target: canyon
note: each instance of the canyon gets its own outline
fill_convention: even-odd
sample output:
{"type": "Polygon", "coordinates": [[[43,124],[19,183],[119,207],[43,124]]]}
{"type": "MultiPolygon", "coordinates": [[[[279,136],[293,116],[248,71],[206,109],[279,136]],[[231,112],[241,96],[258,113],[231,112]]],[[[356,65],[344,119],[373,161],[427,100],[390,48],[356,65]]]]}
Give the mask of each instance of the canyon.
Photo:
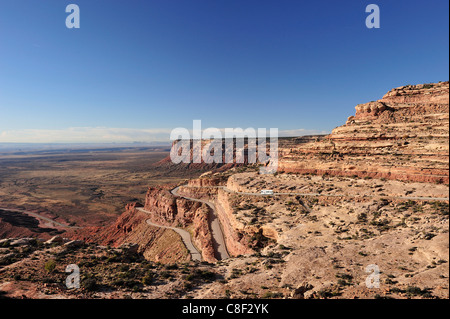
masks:
{"type": "MultiPolygon", "coordinates": [[[[345,125],[337,128],[328,136],[317,136],[280,140],[279,173],[307,174],[360,178],[364,180],[375,178],[409,182],[421,182],[448,185],[448,166],[449,82],[441,82],[433,84],[400,87],[390,91],[379,101],[357,105],[355,115],[349,117],[345,125]]],[[[229,166],[225,169],[217,170],[221,166],[216,167],[215,174],[204,174],[201,178],[189,180],[187,185],[179,187],[179,193],[194,198],[208,198],[214,201],[231,256],[252,253],[250,239],[260,234],[264,237],[276,239],[275,232],[267,227],[257,228],[241,224],[237,221],[230,202],[230,193],[219,187],[226,185],[230,189],[238,192],[243,190],[235,182],[235,171],[239,171],[239,166],[229,166]],[[222,175],[218,171],[226,171],[222,175]]],[[[199,209],[205,216],[208,207],[172,196],[167,189],[150,188],[146,195],[144,209],[154,212],[153,220],[166,225],[193,226],[193,239],[204,251],[204,260],[214,261],[211,236],[207,236],[208,230],[207,217],[200,218],[199,209]]],[[[265,187],[274,188],[267,180],[264,185],[252,190],[257,193],[265,187]]],[[[446,186],[442,186],[444,193],[440,192],[441,199],[449,199],[445,194],[446,186]]],[[[156,165],[170,165],[170,161],[166,159],[156,165]]],[[[291,185],[291,193],[296,184],[304,184],[300,181],[291,185]]],[[[337,189],[338,181],[329,184],[337,189]]],[[[258,176],[251,176],[248,180],[255,180],[258,176]]],[[[210,164],[198,163],[196,165],[207,165],[210,170],[210,164]]],[[[417,199],[425,194],[415,194],[417,199]]],[[[439,187],[430,185],[427,189],[439,187]]],[[[342,186],[341,195],[346,192],[342,186]]],[[[392,194],[393,189],[384,192],[392,194]]],[[[203,140],[203,148],[208,144],[203,140]]],[[[252,243],[257,246],[261,243],[252,243]]]]}
{"type": "MultiPolygon", "coordinates": [[[[163,283],[163,294],[152,284],[136,284],[139,289],[114,285],[109,277],[99,269],[94,272],[100,286],[114,286],[113,293],[106,289],[79,292],[92,297],[104,298],[129,294],[136,298],[442,298],[448,298],[449,206],[449,82],[403,86],[390,91],[380,100],[358,105],[345,124],[333,130],[329,135],[286,138],[279,139],[278,171],[274,174],[260,174],[260,164],[234,163],[224,165],[201,163],[172,164],[168,156],[153,164],[153,169],[176,174],[183,171],[195,172],[188,177],[148,187],[141,197],[129,202],[120,216],[112,223],[65,230],[61,236],[82,242],[92,254],[110,256],[114,251],[134,247],[135,253],[131,268],[140,275],[141,263],[159,270],[151,275],[163,283]],[[366,286],[367,270],[374,265],[380,269],[379,288],[366,286]],[[176,229],[189,235],[194,251],[176,229]],[[273,195],[261,195],[261,189],[273,190],[273,195]],[[171,275],[169,282],[165,281],[167,273],[171,275]]],[[[19,271],[21,263],[31,262],[25,258],[7,265],[0,287],[15,285],[9,278],[19,271]]],[[[64,297],[68,293],[55,287],[55,294],[64,297]]],[[[9,246],[0,248],[11,255],[9,246]]],[[[82,268],[87,274],[95,271],[89,268],[82,268]]],[[[48,253],[36,250],[36,255],[48,253]]]]}

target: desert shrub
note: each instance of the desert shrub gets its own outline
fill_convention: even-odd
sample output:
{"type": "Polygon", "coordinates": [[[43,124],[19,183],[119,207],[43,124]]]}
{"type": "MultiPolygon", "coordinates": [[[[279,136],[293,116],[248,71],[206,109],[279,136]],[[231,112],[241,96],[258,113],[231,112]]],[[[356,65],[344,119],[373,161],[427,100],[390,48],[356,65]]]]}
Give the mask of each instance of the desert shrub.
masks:
{"type": "Polygon", "coordinates": [[[421,296],[427,298],[431,297],[430,289],[428,288],[426,288],[422,289],[418,287],[412,286],[413,287],[409,287],[405,290],[406,294],[407,294],[411,296],[421,296]]]}
{"type": "MultiPolygon", "coordinates": [[[[191,282],[198,280],[207,282],[211,282],[215,280],[216,276],[216,274],[212,272],[207,270],[202,270],[198,269],[193,272],[185,276],[184,280],[191,282]]],[[[239,276],[234,271],[232,276],[234,275],[239,276]]]]}
{"type": "Polygon", "coordinates": [[[213,281],[215,279],[216,275],[216,274],[210,271],[200,271],[198,274],[198,275],[202,280],[207,281],[213,281]]]}
{"type": "Polygon", "coordinates": [[[380,227],[388,225],[390,222],[391,221],[385,218],[384,219],[378,220],[372,220],[370,224],[374,226],[380,227]]]}
{"type": "Polygon", "coordinates": [[[124,265],[120,265],[119,270],[123,272],[127,272],[130,268],[129,269],[129,265],[123,264],[124,265]]]}
{"type": "Polygon", "coordinates": [[[195,275],[194,274],[190,274],[186,276],[185,279],[187,281],[193,281],[195,279],[195,275]]]}
{"type": "Polygon", "coordinates": [[[173,274],[169,271],[164,271],[160,272],[160,277],[166,279],[172,278],[173,276],[173,274]]]}
{"type": "Polygon", "coordinates": [[[8,241],[6,241],[2,243],[1,242],[0,247],[6,248],[10,246],[10,242],[8,241]]]}
{"type": "Polygon", "coordinates": [[[47,272],[51,273],[55,270],[56,266],[56,261],[52,259],[50,260],[49,260],[45,263],[44,267],[47,272]]]}
{"type": "Polygon", "coordinates": [[[320,298],[329,298],[333,297],[338,296],[341,294],[340,292],[336,290],[332,290],[331,288],[325,288],[323,289],[322,289],[317,292],[317,296],[320,298]]]}
{"type": "Polygon", "coordinates": [[[335,275],[337,276],[335,277],[340,278],[346,280],[352,280],[353,278],[353,276],[349,274],[339,273],[335,275]]]}
{"type": "Polygon", "coordinates": [[[267,292],[261,297],[264,299],[283,298],[282,297],[284,296],[283,293],[275,292],[267,292]]]}
{"type": "Polygon", "coordinates": [[[10,256],[6,256],[4,257],[0,260],[0,266],[5,266],[13,263],[19,260],[15,257],[10,256]]]}
{"type": "Polygon", "coordinates": [[[393,280],[389,278],[388,277],[385,281],[386,284],[394,285],[398,283],[398,281],[393,280]]]}
{"type": "Polygon", "coordinates": [[[91,277],[89,278],[87,278],[82,281],[82,287],[88,291],[96,291],[98,288],[97,280],[95,278],[91,277]]]}
{"type": "Polygon", "coordinates": [[[435,234],[431,233],[425,233],[423,238],[426,240],[430,240],[436,236],[435,234]]]}
{"type": "Polygon", "coordinates": [[[233,268],[232,270],[232,274],[230,275],[230,279],[234,279],[239,277],[243,274],[241,269],[233,268]]]}
{"type": "Polygon", "coordinates": [[[142,283],[139,282],[135,280],[123,279],[120,279],[116,280],[112,283],[114,286],[127,288],[134,289],[136,286],[141,287],[142,283]]]}
{"type": "Polygon", "coordinates": [[[384,296],[377,294],[374,296],[374,299],[393,299],[392,297],[383,295],[384,296]]]}
{"type": "Polygon", "coordinates": [[[134,285],[132,288],[133,292],[138,292],[142,291],[142,286],[138,284],[134,285]]]}
{"type": "Polygon", "coordinates": [[[367,222],[367,214],[365,213],[360,213],[359,215],[358,213],[357,219],[359,223],[363,223],[367,222]]]}
{"type": "Polygon", "coordinates": [[[142,283],[145,285],[151,285],[153,283],[154,277],[153,273],[149,272],[142,278],[142,283]]]}
{"type": "Polygon", "coordinates": [[[164,267],[168,270],[174,270],[178,269],[178,265],[176,264],[169,264],[164,267]]]}
{"type": "Polygon", "coordinates": [[[433,202],[432,205],[432,207],[435,211],[435,213],[445,216],[449,216],[449,204],[444,202],[433,202]]]}
{"type": "Polygon", "coordinates": [[[341,279],[339,279],[337,283],[339,286],[344,286],[351,285],[351,283],[345,280],[341,279]]]}

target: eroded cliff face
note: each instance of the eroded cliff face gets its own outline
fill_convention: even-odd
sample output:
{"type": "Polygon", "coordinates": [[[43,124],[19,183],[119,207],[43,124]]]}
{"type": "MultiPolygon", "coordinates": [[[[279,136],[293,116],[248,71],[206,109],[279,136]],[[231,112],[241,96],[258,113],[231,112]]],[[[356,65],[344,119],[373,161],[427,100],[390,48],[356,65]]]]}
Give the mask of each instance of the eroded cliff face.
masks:
{"type": "Polygon", "coordinates": [[[381,178],[418,182],[449,183],[449,81],[435,84],[405,86],[391,90],[380,100],[356,106],[356,114],[348,118],[346,124],[333,130],[331,134],[321,141],[288,147],[280,146],[279,171],[307,174],[350,176],[381,178]]]}
{"type": "Polygon", "coordinates": [[[170,231],[164,229],[149,226],[145,221],[149,218],[147,214],[136,209],[138,207],[142,207],[142,205],[135,203],[131,203],[126,206],[124,213],[119,216],[114,224],[104,227],[89,227],[79,230],[67,233],[68,237],[85,241],[85,242],[114,247],[116,248],[126,244],[136,244],[139,246],[138,251],[143,254],[146,259],[164,263],[170,263],[176,261],[186,261],[190,260],[190,255],[178,235],[170,231]]]}
{"type": "Polygon", "coordinates": [[[178,194],[188,197],[206,200],[214,204],[217,216],[220,222],[229,255],[233,257],[241,255],[253,254],[258,250],[264,247],[269,239],[277,240],[278,236],[277,231],[270,225],[264,225],[260,227],[246,223],[238,218],[235,210],[240,202],[237,195],[229,192],[230,190],[238,192],[244,190],[239,184],[235,182],[234,174],[229,175],[224,178],[217,178],[215,173],[211,178],[209,183],[207,178],[192,180],[185,186],[179,187],[178,194]]]}
{"type": "Polygon", "coordinates": [[[217,178],[213,177],[208,178],[208,175],[204,174],[201,177],[201,178],[189,180],[188,182],[188,186],[191,187],[212,187],[219,186],[225,183],[226,179],[217,178]]]}
{"type": "Polygon", "coordinates": [[[222,226],[227,246],[228,251],[231,256],[236,256],[254,252],[247,245],[248,239],[246,238],[245,225],[237,221],[233,213],[233,208],[230,201],[229,194],[223,190],[219,190],[215,204],[217,210],[218,216],[222,226]]]}
{"type": "Polygon", "coordinates": [[[208,222],[208,216],[209,208],[204,204],[173,196],[168,189],[151,187],[146,194],[144,208],[148,213],[135,209],[143,206],[137,203],[128,204],[123,214],[119,216],[115,223],[107,227],[91,227],[71,233],[69,237],[114,247],[129,243],[139,245],[139,250],[147,259],[166,263],[186,261],[192,259],[179,235],[173,231],[149,225],[147,220],[159,225],[183,228],[191,233],[194,245],[201,251],[203,260],[210,262],[216,262],[212,238],[208,222]]]}
{"type": "Polygon", "coordinates": [[[205,162],[205,158],[206,154],[214,154],[219,146],[212,142],[214,140],[205,140],[198,144],[192,140],[188,141],[186,140],[180,141],[178,140],[173,142],[171,151],[174,158],[178,158],[180,162],[176,164],[173,161],[170,155],[153,165],[159,167],[170,168],[175,171],[182,171],[185,173],[189,171],[206,172],[213,170],[219,172],[223,172],[235,167],[241,167],[248,164],[247,153],[247,143],[244,141],[244,158],[243,162],[236,163],[236,142],[234,141],[234,147],[232,150],[223,138],[220,151],[221,162],[217,164],[217,160],[210,162],[205,162]],[[231,162],[226,161],[226,153],[232,152],[233,161],[231,162]],[[189,148],[188,152],[183,154],[183,147],[189,148]],[[176,152],[176,151],[178,151],[178,157],[176,152]]]}
{"type": "Polygon", "coordinates": [[[194,245],[201,250],[203,259],[209,262],[214,262],[218,260],[215,257],[212,237],[208,221],[208,215],[209,209],[206,204],[188,200],[183,198],[172,195],[169,190],[158,188],[149,188],[146,195],[144,209],[150,213],[147,217],[154,222],[161,225],[183,228],[187,228],[191,232],[194,245]]]}

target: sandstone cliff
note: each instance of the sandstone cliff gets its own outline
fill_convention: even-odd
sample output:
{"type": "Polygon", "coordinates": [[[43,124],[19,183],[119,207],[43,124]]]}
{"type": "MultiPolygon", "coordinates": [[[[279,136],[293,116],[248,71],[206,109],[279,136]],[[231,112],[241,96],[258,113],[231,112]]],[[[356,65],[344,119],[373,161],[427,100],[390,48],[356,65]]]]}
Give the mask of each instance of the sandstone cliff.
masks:
{"type": "Polygon", "coordinates": [[[175,227],[186,228],[191,232],[194,244],[201,250],[203,259],[209,262],[214,262],[216,261],[212,238],[208,222],[208,216],[209,208],[205,204],[188,200],[172,195],[169,190],[154,188],[149,188],[146,196],[144,208],[148,211],[153,213],[148,216],[154,222],[164,225],[175,227]]]}
{"type": "Polygon", "coordinates": [[[221,223],[225,237],[227,248],[231,256],[236,256],[253,253],[255,251],[249,247],[252,246],[252,236],[258,233],[258,229],[250,227],[237,220],[233,208],[233,204],[229,193],[219,188],[215,203],[219,219],[221,223]]]}
{"type": "Polygon", "coordinates": [[[146,194],[144,206],[137,203],[128,204],[123,214],[119,216],[113,225],[106,227],[92,227],[67,234],[72,238],[81,239],[87,242],[93,242],[104,245],[109,245],[116,247],[126,243],[139,244],[139,250],[146,258],[150,260],[170,263],[176,261],[191,260],[190,255],[178,234],[173,231],[148,225],[146,221],[149,220],[158,225],[184,228],[192,234],[193,243],[201,251],[203,260],[210,262],[216,261],[208,219],[208,207],[204,204],[174,197],[168,189],[151,187],[146,194]],[[142,206],[148,213],[135,209],[142,206]]]}
{"type": "Polygon", "coordinates": [[[84,240],[88,243],[95,243],[101,245],[106,245],[117,248],[125,244],[135,244],[139,245],[138,251],[143,254],[146,259],[166,263],[170,263],[176,260],[182,261],[186,261],[190,260],[190,255],[177,234],[171,231],[159,228],[149,226],[145,221],[149,218],[147,214],[135,209],[142,206],[136,203],[127,204],[124,214],[120,215],[114,224],[106,227],[91,227],[68,233],[66,234],[71,238],[84,240]]]}
{"type": "Polygon", "coordinates": [[[333,130],[331,134],[320,141],[290,147],[280,146],[279,171],[303,173],[382,178],[408,181],[442,183],[449,184],[449,82],[431,84],[399,87],[390,91],[380,100],[363,104],[357,105],[355,115],[348,118],[346,124],[333,130]]]}

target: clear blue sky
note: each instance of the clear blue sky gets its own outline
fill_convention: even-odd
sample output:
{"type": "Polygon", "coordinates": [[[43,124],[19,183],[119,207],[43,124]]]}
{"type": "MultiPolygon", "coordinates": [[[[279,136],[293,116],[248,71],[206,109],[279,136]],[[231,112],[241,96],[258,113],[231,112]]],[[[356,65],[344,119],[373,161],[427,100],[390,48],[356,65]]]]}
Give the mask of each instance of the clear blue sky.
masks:
{"type": "MultiPolygon", "coordinates": [[[[71,133],[70,128],[97,129],[96,141],[112,141],[122,133],[134,140],[147,139],[146,135],[138,135],[140,130],[165,130],[177,127],[191,128],[193,119],[201,119],[205,127],[276,127],[282,130],[328,131],[344,123],[347,117],[354,114],[354,105],[378,99],[390,89],[401,85],[445,81],[449,79],[449,4],[447,0],[345,0],[292,1],[288,0],[135,0],[131,1],[81,0],[0,0],[0,142],[29,140],[46,142],[65,141],[62,135],[71,133]],[[65,7],[71,3],[79,4],[81,12],[81,29],[67,29],[65,7]],[[381,29],[367,29],[365,7],[371,3],[378,4],[381,10],[381,29]]],[[[77,129],[71,129],[75,132],[70,141],[84,142],[84,135],[77,129]]]]}

